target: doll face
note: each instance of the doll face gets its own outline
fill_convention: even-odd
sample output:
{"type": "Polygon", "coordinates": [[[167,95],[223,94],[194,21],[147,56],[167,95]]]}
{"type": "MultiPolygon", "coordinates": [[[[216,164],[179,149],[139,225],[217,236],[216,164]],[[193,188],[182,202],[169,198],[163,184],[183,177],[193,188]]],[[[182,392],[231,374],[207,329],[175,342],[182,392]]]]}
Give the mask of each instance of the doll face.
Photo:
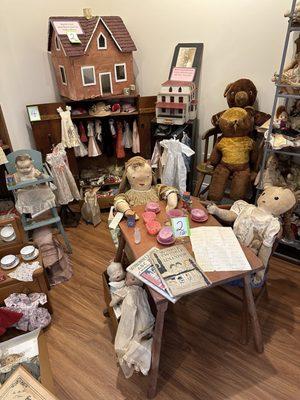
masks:
{"type": "Polygon", "coordinates": [[[140,191],[150,190],[152,183],[152,170],[149,164],[145,163],[146,164],[136,166],[136,167],[132,166],[128,167],[127,174],[127,178],[130,184],[130,187],[135,190],[140,191]]]}
{"type": "Polygon", "coordinates": [[[288,116],[287,112],[283,111],[279,116],[278,119],[280,121],[287,122],[288,120],[288,116]]]}
{"type": "Polygon", "coordinates": [[[17,161],[16,164],[16,168],[19,173],[24,176],[29,175],[31,174],[33,169],[33,165],[32,160],[28,158],[29,159],[21,160],[17,161]]]}
{"type": "Polygon", "coordinates": [[[266,188],[263,192],[258,199],[257,203],[259,208],[261,208],[270,213],[274,216],[279,216],[283,214],[289,210],[295,205],[296,201],[295,197],[291,190],[286,188],[279,187],[275,187],[271,186],[266,188]]]}

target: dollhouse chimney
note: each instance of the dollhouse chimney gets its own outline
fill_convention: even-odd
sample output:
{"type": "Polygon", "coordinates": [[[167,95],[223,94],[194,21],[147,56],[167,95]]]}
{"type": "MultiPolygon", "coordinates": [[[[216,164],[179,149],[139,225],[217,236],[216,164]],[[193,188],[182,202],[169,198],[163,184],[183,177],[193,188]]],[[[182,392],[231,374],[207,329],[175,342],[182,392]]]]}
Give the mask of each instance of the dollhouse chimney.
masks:
{"type": "Polygon", "coordinates": [[[93,18],[92,13],[92,12],[91,8],[84,8],[83,10],[83,14],[85,18],[89,20],[89,19],[93,18]]]}

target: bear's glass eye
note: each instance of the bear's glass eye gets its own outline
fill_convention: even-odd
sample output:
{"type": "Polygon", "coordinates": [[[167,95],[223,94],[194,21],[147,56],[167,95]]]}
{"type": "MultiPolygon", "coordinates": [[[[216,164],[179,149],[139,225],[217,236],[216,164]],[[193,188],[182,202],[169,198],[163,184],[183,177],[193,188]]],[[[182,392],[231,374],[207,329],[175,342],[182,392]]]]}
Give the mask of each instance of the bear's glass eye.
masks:
{"type": "Polygon", "coordinates": [[[252,95],[252,91],[250,91],[249,94],[252,95]]]}
{"type": "Polygon", "coordinates": [[[231,93],[231,96],[234,96],[235,94],[235,92],[233,90],[231,93]]]}
{"type": "Polygon", "coordinates": [[[261,196],[264,196],[265,194],[265,192],[263,192],[261,196]]]}
{"type": "Polygon", "coordinates": [[[274,200],[279,200],[279,198],[280,197],[276,196],[275,195],[274,200]]]}

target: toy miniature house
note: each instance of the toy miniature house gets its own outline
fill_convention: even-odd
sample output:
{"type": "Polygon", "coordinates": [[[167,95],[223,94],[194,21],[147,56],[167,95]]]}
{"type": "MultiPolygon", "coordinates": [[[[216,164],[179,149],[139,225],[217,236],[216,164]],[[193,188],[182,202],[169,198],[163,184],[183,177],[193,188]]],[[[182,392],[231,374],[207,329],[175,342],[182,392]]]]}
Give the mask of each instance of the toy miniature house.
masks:
{"type": "Polygon", "coordinates": [[[161,89],[157,97],[156,110],[156,119],[157,123],[166,124],[182,125],[188,121],[196,118],[197,103],[196,98],[196,87],[194,82],[168,80],[161,85],[161,89]]]}
{"type": "Polygon", "coordinates": [[[109,16],[97,17],[49,17],[48,51],[50,51],[60,95],[73,100],[89,99],[102,96],[119,95],[123,93],[123,89],[134,83],[133,66],[133,52],[137,49],[121,18],[117,16],[109,16]]]}

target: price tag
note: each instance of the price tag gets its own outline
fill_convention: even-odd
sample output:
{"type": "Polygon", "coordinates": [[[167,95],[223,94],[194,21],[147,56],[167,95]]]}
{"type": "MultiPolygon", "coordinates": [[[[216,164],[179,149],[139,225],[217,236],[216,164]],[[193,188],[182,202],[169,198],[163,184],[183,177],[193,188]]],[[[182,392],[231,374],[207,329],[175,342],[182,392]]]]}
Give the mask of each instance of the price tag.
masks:
{"type": "Polygon", "coordinates": [[[74,31],[68,31],[67,34],[68,38],[71,43],[81,43],[81,42],[76,32],[74,31]]]}
{"type": "Polygon", "coordinates": [[[171,218],[171,222],[174,235],[176,238],[190,236],[190,228],[189,221],[188,217],[178,217],[176,218],[171,218]]]}

